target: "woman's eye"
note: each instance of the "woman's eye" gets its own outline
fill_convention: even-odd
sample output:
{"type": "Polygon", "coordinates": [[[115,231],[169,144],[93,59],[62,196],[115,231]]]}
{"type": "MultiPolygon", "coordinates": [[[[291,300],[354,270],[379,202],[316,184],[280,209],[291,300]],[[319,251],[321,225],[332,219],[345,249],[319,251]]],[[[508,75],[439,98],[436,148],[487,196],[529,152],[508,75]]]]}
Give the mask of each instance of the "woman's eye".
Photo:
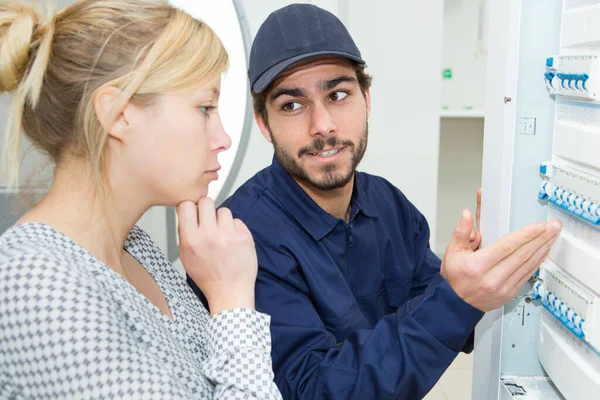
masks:
{"type": "Polygon", "coordinates": [[[300,108],[301,107],[300,103],[296,102],[291,102],[287,103],[282,106],[282,110],[288,112],[292,112],[300,108]]]}
{"type": "Polygon", "coordinates": [[[344,91],[335,91],[337,92],[333,92],[330,96],[330,99],[333,101],[340,101],[347,97],[348,95],[348,93],[344,91]]]}
{"type": "Polygon", "coordinates": [[[215,109],[217,107],[211,106],[200,106],[199,109],[208,116],[209,116],[209,112],[215,109]]]}

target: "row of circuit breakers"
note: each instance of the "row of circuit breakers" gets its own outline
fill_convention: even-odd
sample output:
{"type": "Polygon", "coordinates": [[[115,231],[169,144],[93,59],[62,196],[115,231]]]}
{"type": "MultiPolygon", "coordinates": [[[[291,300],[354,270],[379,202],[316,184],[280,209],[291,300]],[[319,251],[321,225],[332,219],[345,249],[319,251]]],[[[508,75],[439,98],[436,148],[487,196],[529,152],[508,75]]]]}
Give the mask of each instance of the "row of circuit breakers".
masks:
{"type": "Polygon", "coordinates": [[[534,284],[532,297],[544,307],[540,323],[539,352],[540,362],[556,386],[567,400],[592,397],[600,392],[600,158],[596,149],[600,148],[600,72],[599,55],[569,55],[547,57],[544,78],[547,89],[555,100],[555,116],[552,160],[540,165],[541,186],[538,197],[541,202],[548,205],[548,219],[560,219],[563,223],[563,231],[539,271],[538,279],[534,284]]]}

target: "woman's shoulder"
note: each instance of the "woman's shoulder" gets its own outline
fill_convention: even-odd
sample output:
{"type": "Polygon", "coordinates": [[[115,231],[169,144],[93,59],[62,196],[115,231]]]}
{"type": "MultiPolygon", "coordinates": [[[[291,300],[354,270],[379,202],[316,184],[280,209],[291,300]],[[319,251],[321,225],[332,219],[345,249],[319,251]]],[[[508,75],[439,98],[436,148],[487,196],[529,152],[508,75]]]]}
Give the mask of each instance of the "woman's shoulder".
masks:
{"type": "Polygon", "coordinates": [[[26,266],[37,261],[49,264],[60,264],[70,249],[69,243],[61,238],[57,231],[46,225],[38,223],[26,223],[8,228],[0,237],[0,265],[6,266],[17,263],[26,266]]]}
{"type": "Polygon", "coordinates": [[[57,293],[61,291],[68,291],[72,284],[76,282],[87,281],[91,271],[86,267],[86,253],[71,240],[49,226],[37,223],[27,223],[11,227],[0,236],[0,282],[5,290],[20,291],[28,288],[30,295],[39,295],[37,289],[48,287],[57,293]]]}

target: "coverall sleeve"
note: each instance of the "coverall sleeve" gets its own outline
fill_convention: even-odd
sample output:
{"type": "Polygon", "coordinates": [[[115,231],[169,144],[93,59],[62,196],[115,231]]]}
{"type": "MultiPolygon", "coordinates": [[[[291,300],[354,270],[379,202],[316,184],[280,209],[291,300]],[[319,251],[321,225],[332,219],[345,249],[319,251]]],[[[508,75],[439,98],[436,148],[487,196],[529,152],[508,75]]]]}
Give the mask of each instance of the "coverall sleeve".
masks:
{"type": "Polygon", "coordinates": [[[256,289],[257,310],[271,315],[272,350],[275,375],[275,381],[286,399],[420,399],[431,389],[464,345],[483,313],[469,305],[459,298],[439,273],[430,278],[422,293],[398,308],[396,312],[382,318],[372,330],[361,330],[352,334],[341,343],[336,343],[335,337],[327,330],[312,303],[309,291],[299,268],[294,268],[295,259],[279,247],[256,241],[260,265],[256,289]]]}

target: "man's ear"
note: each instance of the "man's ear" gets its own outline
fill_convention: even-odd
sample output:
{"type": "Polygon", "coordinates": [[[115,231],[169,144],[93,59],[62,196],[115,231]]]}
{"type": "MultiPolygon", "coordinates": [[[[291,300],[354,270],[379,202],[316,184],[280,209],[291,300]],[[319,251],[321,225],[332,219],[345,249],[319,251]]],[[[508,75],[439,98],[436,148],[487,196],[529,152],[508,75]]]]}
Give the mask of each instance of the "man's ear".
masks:
{"type": "Polygon", "coordinates": [[[269,129],[267,122],[255,111],[254,112],[254,118],[263,136],[268,142],[272,143],[271,135],[269,129]]]}
{"type": "Polygon", "coordinates": [[[108,133],[109,137],[120,142],[124,140],[126,131],[130,124],[126,114],[127,106],[115,115],[115,109],[118,98],[121,92],[119,89],[113,86],[108,86],[100,89],[94,98],[94,109],[98,120],[102,126],[108,133]]]}

